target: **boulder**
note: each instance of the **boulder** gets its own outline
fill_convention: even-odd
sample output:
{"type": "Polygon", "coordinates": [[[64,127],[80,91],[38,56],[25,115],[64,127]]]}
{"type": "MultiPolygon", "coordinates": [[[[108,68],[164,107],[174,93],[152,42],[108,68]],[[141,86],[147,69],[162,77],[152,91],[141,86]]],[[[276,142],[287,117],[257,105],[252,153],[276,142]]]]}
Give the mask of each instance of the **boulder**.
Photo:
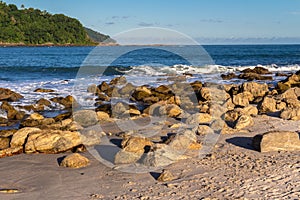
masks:
{"type": "Polygon", "coordinates": [[[253,118],[251,116],[247,115],[241,115],[238,119],[236,123],[234,128],[239,130],[252,125],[254,124],[253,118]]]}
{"type": "Polygon", "coordinates": [[[296,87],[295,88],[291,88],[287,90],[279,96],[281,96],[281,98],[286,99],[297,99],[300,95],[300,88],[296,87]]]}
{"type": "Polygon", "coordinates": [[[129,164],[137,162],[142,156],[144,153],[144,151],[134,152],[125,151],[124,149],[123,149],[116,153],[118,154],[115,155],[114,162],[116,164],[129,164]]]}
{"type": "Polygon", "coordinates": [[[238,76],[233,73],[230,73],[226,74],[221,74],[221,78],[224,80],[230,80],[236,78],[238,78],[236,77],[238,76]]]}
{"type": "Polygon", "coordinates": [[[263,76],[259,74],[253,73],[243,73],[245,74],[241,74],[237,77],[240,79],[244,79],[249,81],[258,80],[273,80],[273,77],[271,76],[263,76]]]}
{"type": "Polygon", "coordinates": [[[162,105],[159,109],[159,114],[162,115],[167,115],[169,117],[176,117],[182,113],[182,111],[179,106],[178,106],[174,104],[168,104],[166,105],[162,105]]]}
{"type": "Polygon", "coordinates": [[[126,77],[124,76],[119,76],[121,77],[116,77],[111,80],[109,84],[110,85],[123,85],[127,83],[126,77]]]}
{"type": "Polygon", "coordinates": [[[257,65],[254,69],[248,68],[243,70],[242,73],[249,73],[264,74],[271,74],[271,73],[268,69],[258,66],[257,65]]]}
{"type": "Polygon", "coordinates": [[[254,97],[253,96],[250,92],[244,91],[246,92],[240,93],[238,94],[233,96],[233,101],[232,101],[235,105],[245,107],[249,105],[249,101],[253,101],[254,97]]]}
{"type": "Polygon", "coordinates": [[[23,96],[17,93],[12,91],[9,89],[4,88],[0,88],[0,101],[17,101],[22,98],[23,98],[23,96]]]}
{"type": "Polygon", "coordinates": [[[203,135],[210,134],[214,133],[213,129],[209,126],[205,125],[199,125],[197,130],[197,134],[199,135],[203,135]]]}
{"type": "Polygon", "coordinates": [[[99,111],[95,114],[97,114],[97,117],[100,122],[103,121],[109,121],[110,119],[109,113],[108,115],[107,113],[102,111],[99,111]]]}
{"type": "Polygon", "coordinates": [[[253,96],[254,98],[266,96],[264,95],[269,91],[268,86],[268,85],[264,83],[265,84],[261,84],[254,82],[246,82],[248,83],[244,83],[240,86],[240,90],[243,92],[250,92],[253,96]]]}
{"type": "Polygon", "coordinates": [[[150,149],[153,145],[153,143],[147,138],[132,136],[128,136],[123,139],[121,145],[123,150],[129,152],[138,153],[142,151],[144,154],[145,148],[146,148],[150,149]]]}
{"type": "Polygon", "coordinates": [[[43,130],[41,131],[37,131],[39,132],[29,134],[27,141],[25,145],[25,153],[57,153],[64,152],[73,148],[81,144],[82,143],[81,138],[81,136],[79,132],[62,131],[58,130],[43,130]]]}
{"type": "Polygon", "coordinates": [[[171,149],[181,152],[181,151],[185,151],[189,148],[191,144],[197,140],[196,135],[193,131],[189,130],[185,130],[184,132],[178,133],[174,136],[169,138],[166,142],[171,149]]]}
{"type": "Polygon", "coordinates": [[[47,107],[51,106],[51,102],[49,100],[42,98],[40,99],[36,102],[36,104],[43,105],[47,106],[47,107]]]}
{"type": "Polygon", "coordinates": [[[118,91],[121,95],[125,95],[130,96],[133,91],[134,91],[136,87],[130,83],[127,83],[125,86],[118,90],[120,91],[118,91]]]}
{"type": "Polygon", "coordinates": [[[42,131],[38,128],[26,127],[27,128],[23,128],[14,133],[11,140],[10,145],[12,148],[22,146],[24,145],[27,138],[29,134],[37,132],[38,132],[42,131]]]}
{"type": "Polygon", "coordinates": [[[285,131],[270,131],[272,132],[268,132],[261,135],[256,135],[253,139],[252,143],[254,148],[261,152],[283,151],[300,151],[300,145],[299,134],[295,132],[285,131]]]}
{"type": "Polygon", "coordinates": [[[83,156],[78,153],[75,153],[71,154],[65,157],[60,164],[60,166],[72,168],[82,168],[88,166],[90,162],[89,159],[83,156]]]}
{"type": "Polygon", "coordinates": [[[74,121],[75,121],[80,125],[84,127],[88,127],[96,124],[97,122],[98,124],[98,118],[96,112],[92,110],[81,110],[73,113],[73,117],[74,121]]]}
{"type": "Polygon", "coordinates": [[[236,110],[241,114],[252,116],[258,115],[258,110],[256,106],[250,105],[248,106],[243,108],[237,109],[236,110]]]}
{"type": "Polygon", "coordinates": [[[277,110],[276,108],[277,104],[276,100],[271,96],[266,96],[260,104],[259,102],[258,108],[260,113],[269,113],[276,112],[277,110]]]}
{"type": "Polygon", "coordinates": [[[300,120],[300,108],[287,108],[283,110],[282,111],[280,115],[280,118],[287,120],[300,120]]]}
{"type": "Polygon", "coordinates": [[[77,107],[78,105],[78,104],[74,97],[70,95],[69,95],[65,97],[56,97],[49,99],[52,101],[56,103],[58,103],[62,105],[66,108],[68,108],[77,107]]]}
{"type": "Polygon", "coordinates": [[[104,81],[99,85],[97,87],[101,90],[99,91],[105,92],[111,87],[104,81]]]}

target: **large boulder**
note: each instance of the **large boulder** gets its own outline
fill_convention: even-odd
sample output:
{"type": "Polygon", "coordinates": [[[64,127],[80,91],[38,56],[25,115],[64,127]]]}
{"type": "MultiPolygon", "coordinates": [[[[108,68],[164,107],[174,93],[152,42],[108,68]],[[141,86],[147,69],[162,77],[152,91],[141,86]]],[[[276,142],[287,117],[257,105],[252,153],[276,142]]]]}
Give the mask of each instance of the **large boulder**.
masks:
{"type": "Polygon", "coordinates": [[[193,125],[197,125],[201,123],[207,123],[211,122],[213,118],[212,117],[210,114],[206,113],[198,113],[194,114],[190,116],[186,119],[186,124],[193,125]]]}
{"type": "Polygon", "coordinates": [[[7,118],[10,119],[15,119],[15,118],[18,113],[18,111],[11,105],[7,102],[2,102],[1,107],[0,105],[0,109],[1,109],[7,112],[7,118]]]}
{"type": "Polygon", "coordinates": [[[23,128],[14,133],[11,140],[10,145],[10,146],[14,148],[15,147],[23,146],[24,145],[27,138],[29,134],[37,132],[38,132],[42,131],[38,128],[28,127],[24,128],[23,128]]]}
{"type": "Polygon", "coordinates": [[[232,101],[235,105],[245,107],[249,105],[249,101],[253,101],[254,97],[253,96],[250,92],[244,91],[246,92],[240,93],[238,94],[233,96],[233,101],[232,101]]]}
{"type": "Polygon", "coordinates": [[[299,134],[295,132],[285,131],[270,131],[272,132],[268,132],[261,135],[256,135],[253,139],[253,143],[252,143],[254,148],[261,152],[283,151],[300,151],[300,145],[299,134]]]}
{"type": "Polygon", "coordinates": [[[281,96],[281,98],[286,99],[297,99],[300,95],[300,88],[296,87],[295,88],[291,88],[287,90],[279,96],[281,96]]]}
{"type": "Polygon", "coordinates": [[[300,108],[287,108],[283,110],[282,111],[280,115],[280,116],[282,119],[291,120],[300,120],[300,108]]]}
{"type": "Polygon", "coordinates": [[[23,96],[17,93],[12,91],[9,89],[4,88],[0,88],[0,101],[17,101],[22,98],[23,98],[23,96]]]}
{"type": "Polygon", "coordinates": [[[78,105],[78,104],[74,97],[70,95],[69,95],[65,97],[56,97],[49,99],[52,101],[56,103],[58,103],[62,105],[66,108],[68,108],[77,107],[78,105]]]}
{"type": "Polygon", "coordinates": [[[38,132],[29,134],[27,141],[25,145],[25,152],[28,153],[57,153],[64,152],[73,148],[81,144],[82,143],[81,136],[79,132],[64,131],[56,130],[43,130],[38,132]]]}
{"type": "Polygon", "coordinates": [[[251,116],[247,115],[241,115],[238,119],[235,125],[235,129],[238,129],[239,130],[252,125],[254,124],[253,118],[251,116]]]}
{"type": "Polygon", "coordinates": [[[9,148],[10,144],[10,138],[6,137],[0,137],[0,150],[2,150],[8,148],[9,148]]]}

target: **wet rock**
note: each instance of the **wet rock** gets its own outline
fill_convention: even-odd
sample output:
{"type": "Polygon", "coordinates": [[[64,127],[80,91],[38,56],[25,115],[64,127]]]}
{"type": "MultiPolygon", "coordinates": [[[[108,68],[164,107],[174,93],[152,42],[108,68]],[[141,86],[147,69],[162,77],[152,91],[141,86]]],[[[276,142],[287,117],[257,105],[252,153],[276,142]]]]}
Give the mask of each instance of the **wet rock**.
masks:
{"type": "Polygon", "coordinates": [[[256,135],[253,139],[253,140],[252,144],[254,148],[261,152],[283,151],[300,151],[300,145],[299,134],[295,132],[285,131],[270,131],[272,132],[268,132],[261,135],[256,135]]]}
{"type": "Polygon", "coordinates": [[[171,89],[168,87],[164,85],[160,85],[160,86],[154,89],[154,91],[159,92],[157,93],[167,94],[171,92],[171,89]]]}
{"type": "Polygon", "coordinates": [[[45,93],[50,93],[55,92],[55,90],[42,88],[38,88],[34,90],[34,92],[45,93]]]}
{"type": "Polygon", "coordinates": [[[27,138],[30,133],[33,133],[41,131],[39,128],[25,127],[27,128],[23,128],[14,133],[10,143],[10,146],[14,148],[15,147],[23,146],[24,145],[27,138]]]}
{"type": "Polygon", "coordinates": [[[6,149],[10,147],[10,138],[4,137],[0,137],[0,150],[6,149]]]}
{"type": "Polygon", "coordinates": [[[264,74],[271,74],[271,73],[268,69],[258,66],[253,69],[249,68],[243,70],[242,73],[249,73],[264,74]]]}
{"type": "Polygon", "coordinates": [[[239,130],[252,125],[254,124],[253,118],[251,116],[247,115],[241,115],[238,119],[236,123],[234,128],[239,130]]]}
{"type": "Polygon", "coordinates": [[[265,96],[263,100],[258,106],[259,112],[262,113],[269,113],[276,112],[276,107],[277,103],[275,99],[271,96],[266,96],[266,98],[265,96]]]}
{"type": "Polygon", "coordinates": [[[90,162],[89,159],[83,156],[78,153],[75,153],[71,154],[65,157],[60,164],[60,166],[72,168],[82,168],[88,166],[90,162]]]}
{"type": "Polygon", "coordinates": [[[25,145],[25,152],[28,153],[57,153],[64,152],[73,148],[81,144],[82,143],[81,138],[81,136],[79,132],[64,131],[56,130],[43,130],[38,132],[29,134],[27,141],[25,145]]]}
{"type": "Polygon", "coordinates": [[[41,105],[46,105],[44,106],[50,107],[51,106],[51,102],[49,100],[42,98],[40,99],[35,103],[41,105]]]}
{"type": "Polygon", "coordinates": [[[92,110],[81,110],[73,113],[73,117],[74,121],[75,121],[80,125],[84,127],[88,127],[94,125],[98,122],[98,118],[96,112],[92,110]]]}
{"type": "Polygon", "coordinates": [[[0,88],[0,101],[17,101],[22,98],[23,98],[23,96],[17,93],[12,91],[9,89],[4,88],[0,88]]]}
{"type": "Polygon", "coordinates": [[[38,113],[34,113],[30,115],[29,118],[29,119],[36,120],[41,120],[45,118],[40,114],[38,113]]]}
{"type": "Polygon", "coordinates": [[[126,77],[124,76],[119,76],[121,77],[116,77],[111,80],[109,84],[110,85],[123,85],[127,83],[126,77]]]}
{"type": "Polygon", "coordinates": [[[98,87],[100,91],[105,92],[111,87],[104,81],[99,85],[96,87],[98,87]]]}
{"type": "Polygon", "coordinates": [[[300,88],[296,87],[294,88],[290,88],[280,95],[282,97],[280,98],[287,99],[298,99],[299,96],[300,98],[300,88]]]}
{"type": "Polygon", "coordinates": [[[58,103],[62,105],[66,108],[72,108],[72,106],[75,107],[79,106],[78,105],[78,104],[74,97],[70,95],[69,95],[65,97],[56,97],[49,99],[52,101],[56,103],[58,103]]]}
{"type": "Polygon", "coordinates": [[[238,78],[236,77],[238,76],[233,73],[230,73],[226,74],[222,74],[221,77],[223,80],[230,80],[236,78],[238,78]]]}
{"type": "Polygon", "coordinates": [[[59,114],[55,117],[54,118],[54,119],[56,122],[64,120],[70,118],[72,116],[72,112],[67,112],[59,114]]]}
{"type": "Polygon", "coordinates": [[[0,105],[0,109],[4,110],[5,112],[6,110],[7,115],[7,119],[11,119],[9,120],[15,119],[15,118],[18,113],[18,111],[11,105],[7,102],[2,102],[1,107],[0,105]]]}
{"type": "Polygon", "coordinates": [[[133,91],[134,91],[136,87],[130,83],[127,83],[125,86],[120,89],[119,88],[119,93],[122,95],[126,95],[130,96],[133,91]]]}
{"type": "Polygon", "coordinates": [[[243,73],[245,74],[241,74],[237,77],[240,79],[244,79],[249,81],[258,80],[273,80],[273,77],[271,76],[264,76],[254,73],[243,73]]]}

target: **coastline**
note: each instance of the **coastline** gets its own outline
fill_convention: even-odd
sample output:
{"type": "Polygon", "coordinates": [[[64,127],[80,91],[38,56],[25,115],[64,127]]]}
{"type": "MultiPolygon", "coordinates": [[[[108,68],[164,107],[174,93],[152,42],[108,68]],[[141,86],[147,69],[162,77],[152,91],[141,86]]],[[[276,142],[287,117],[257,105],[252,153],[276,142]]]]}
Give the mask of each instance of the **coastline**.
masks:
{"type": "Polygon", "coordinates": [[[119,46],[119,44],[115,43],[104,43],[86,44],[54,44],[50,43],[40,44],[33,44],[15,43],[0,43],[0,47],[87,47],[106,46],[119,46]]]}

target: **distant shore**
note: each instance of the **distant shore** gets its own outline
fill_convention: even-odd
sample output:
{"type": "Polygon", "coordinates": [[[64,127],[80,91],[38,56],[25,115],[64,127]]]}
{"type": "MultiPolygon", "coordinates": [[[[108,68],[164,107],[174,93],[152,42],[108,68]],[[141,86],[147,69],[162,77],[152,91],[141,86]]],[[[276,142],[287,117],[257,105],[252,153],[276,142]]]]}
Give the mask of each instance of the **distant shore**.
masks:
{"type": "Polygon", "coordinates": [[[51,43],[37,44],[33,44],[15,43],[1,43],[0,41],[0,47],[76,47],[93,46],[119,46],[119,44],[115,43],[104,43],[86,44],[55,44],[51,43]]]}

